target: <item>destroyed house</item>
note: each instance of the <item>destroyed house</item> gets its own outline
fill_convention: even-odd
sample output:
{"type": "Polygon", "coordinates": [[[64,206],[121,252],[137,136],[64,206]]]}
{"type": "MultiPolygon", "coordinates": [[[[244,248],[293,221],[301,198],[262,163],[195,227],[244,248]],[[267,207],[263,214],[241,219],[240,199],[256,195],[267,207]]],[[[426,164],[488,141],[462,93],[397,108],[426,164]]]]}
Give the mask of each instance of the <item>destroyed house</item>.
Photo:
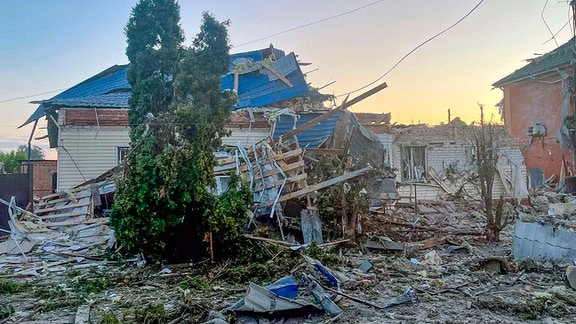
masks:
{"type": "Polygon", "coordinates": [[[576,38],[573,39],[550,52],[531,60],[528,64],[494,83],[493,86],[503,91],[503,99],[500,105],[502,118],[506,127],[512,135],[518,138],[520,143],[529,173],[532,186],[542,185],[546,179],[556,176],[560,178],[562,171],[568,173],[573,164],[573,147],[570,130],[576,128],[569,120],[574,111],[570,98],[570,85],[573,72],[570,66],[573,59],[576,38]]]}
{"type": "MultiPolygon", "coordinates": [[[[463,124],[448,124],[436,126],[419,125],[396,128],[392,131],[394,139],[390,149],[391,166],[397,170],[396,179],[400,184],[398,190],[399,196],[411,201],[415,199],[432,201],[439,200],[449,195],[453,195],[462,190],[471,196],[478,197],[478,187],[468,179],[474,179],[475,140],[474,133],[477,127],[463,124]]],[[[497,199],[502,195],[509,198],[525,198],[527,194],[524,160],[515,138],[509,135],[503,127],[497,127],[497,131],[501,134],[497,143],[498,157],[498,168],[493,187],[493,198],[497,199]]]]}
{"type": "MultiPolygon", "coordinates": [[[[39,119],[45,117],[47,121],[50,146],[57,149],[57,190],[66,190],[95,177],[121,163],[129,148],[128,101],[131,95],[131,89],[126,77],[128,65],[115,65],[47,100],[33,102],[40,104],[36,110],[21,127],[34,122],[34,129],[39,119]]],[[[280,50],[270,47],[265,49],[230,55],[230,72],[221,77],[221,89],[234,90],[239,96],[227,127],[231,132],[230,136],[223,139],[223,144],[233,146],[238,143],[249,146],[270,136],[278,138],[298,125],[306,122],[321,114],[317,109],[325,109],[321,103],[330,97],[309,88],[294,53],[286,54],[280,50]]],[[[305,148],[318,148],[332,135],[338,121],[349,113],[341,112],[299,134],[300,144],[305,148]]],[[[349,137],[358,141],[359,132],[349,137]]]]}

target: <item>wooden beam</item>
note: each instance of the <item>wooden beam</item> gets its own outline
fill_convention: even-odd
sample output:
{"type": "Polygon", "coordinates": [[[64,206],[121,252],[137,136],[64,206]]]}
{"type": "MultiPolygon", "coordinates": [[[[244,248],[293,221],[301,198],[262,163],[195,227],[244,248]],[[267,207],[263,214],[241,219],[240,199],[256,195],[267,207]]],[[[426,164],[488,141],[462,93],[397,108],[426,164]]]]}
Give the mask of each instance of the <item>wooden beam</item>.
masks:
{"type": "Polygon", "coordinates": [[[327,119],[331,116],[338,112],[342,111],[347,108],[373,95],[387,87],[387,83],[382,83],[374,88],[352,99],[353,100],[343,102],[340,106],[325,113],[308,122],[280,137],[286,139],[291,137],[295,135],[314,126],[322,121],[327,119]]]}
{"type": "Polygon", "coordinates": [[[47,227],[51,227],[68,226],[83,224],[91,224],[98,223],[105,224],[109,223],[109,219],[107,218],[94,218],[85,221],[75,222],[71,221],[67,222],[65,222],[45,223],[47,227]]]}
{"type": "Polygon", "coordinates": [[[37,214],[44,214],[50,212],[62,210],[71,209],[87,206],[90,204],[90,200],[85,202],[73,204],[70,204],[54,207],[42,209],[38,209],[34,212],[37,214]]]}
{"type": "Polygon", "coordinates": [[[288,79],[278,71],[275,69],[269,64],[262,65],[279,79],[285,83],[285,84],[291,88],[294,87],[288,79]]]}
{"type": "MultiPolygon", "coordinates": [[[[362,169],[351,172],[345,174],[323,182],[313,185],[304,188],[299,190],[280,197],[278,202],[283,202],[295,198],[301,197],[312,192],[328,187],[353,178],[361,175],[369,171],[373,170],[373,168],[369,166],[362,169]]],[[[270,201],[263,202],[258,205],[258,207],[265,207],[274,204],[274,200],[268,200],[270,201]]]]}
{"type": "MultiPolygon", "coordinates": [[[[281,179],[283,180],[278,180],[271,183],[267,184],[264,186],[261,185],[254,188],[253,191],[256,192],[276,187],[280,186],[283,182],[285,180],[281,179]]],[[[307,173],[303,173],[286,179],[286,184],[292,183],[293,182],[297,182],[301,180],[305,180],[307,177],[307,173]]]]}
{"type": "Polygon", "coordinates": [[[234,90],[235,94],[238,94],[239,80],[239,71],[236,69],[234,73],[234,90]]]}
{"type": "Polygon", "coordinates": [[[85,216],[90,217],[90,213],[89,210],[84,210],[86,211],[74,212],[65,213],[57,214],[53,214],[39,217],[43,220],[61,218],[66,217],[70,217],[85,216]]]}

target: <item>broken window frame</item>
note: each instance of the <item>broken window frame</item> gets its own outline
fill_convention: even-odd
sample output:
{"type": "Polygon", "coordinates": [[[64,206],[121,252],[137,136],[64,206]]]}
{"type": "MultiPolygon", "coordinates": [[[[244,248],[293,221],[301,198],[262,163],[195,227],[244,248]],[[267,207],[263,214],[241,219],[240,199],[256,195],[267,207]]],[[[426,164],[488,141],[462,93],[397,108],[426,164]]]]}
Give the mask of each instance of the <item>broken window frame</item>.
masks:
{"type": "Polygon", "coordinates": [[[116,165],[120,165],[123,162],[129,151],[129,147],[127,146],[117,146],[116,149],[116,165]]]}
{"type": "Polygon", "coordinates": [[[401,156],[401,177],[402,181],[407,182],[425,182],[426,180],[427,165],[426,152],[426,146],[420,146],[417,145],[413,146],[400,146],[401,156]]]}

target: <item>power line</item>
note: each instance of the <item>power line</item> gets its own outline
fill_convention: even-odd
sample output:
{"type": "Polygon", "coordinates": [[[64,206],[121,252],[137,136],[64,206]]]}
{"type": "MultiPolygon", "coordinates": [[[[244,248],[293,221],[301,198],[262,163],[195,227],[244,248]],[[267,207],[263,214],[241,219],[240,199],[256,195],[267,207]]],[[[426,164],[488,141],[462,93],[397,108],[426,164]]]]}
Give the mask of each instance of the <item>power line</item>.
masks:
{"type": "Polygon", "coordinates": [[[30,95],[18,97],[13,98],[0,101],[0,104],[13,101],[30,98],[38,96],[52,93],[65,90],[66,89],[57,89],[50,91],[41,93],[30,95]]]}
{"type": "Polygon", "coordinates": [[[240,47],[254,43],[263,40],[299,29],[303,28],[337,18],[347,15],[382,2],[385,0],[379,0],[348,11],[335,15],[298,26],[285,30],[268,35],[251,41],[234,46],[231,47],[235,48],[240,47]]]}
{"type": "MultiPolygon", "coordinates": [[[[377,4],[386,1],[384,0],[378,0],[380,1],[375,1],[348,11],[332,16],[298,26],[285,30],[272,34],[235,46],[230,46],[233,48],[237,48],[276,36],[290,32],[299,29],[303,28],[320,23],[337,18],[350,14],[363,9],[377,4]]],[[[0,104],[13,101],[19,100],[52,93],[59,91],[66,90],[64,89],[59,89],[51,91],[32,95],[13,98],[0,101],[0,104]]]]}
{"type": "Polygon", "coordinates": [[[424,41],[414,48],[407,53],[389,69],[383,74],[373,81],[359,88],[349,92],[338,95],[335,97],[340,97],[349,95],[367,88],[376,83],[385,77],[391,72],[399,65],[409,56],[423,46],[438,37],[450,30],[459,24],[475,11],[485,0],[480,0],[475,6],[462,17],[454,23],[448,27],[424,41]]]}
{"type": "Polygon", "coordinates": [[[544,15],[549,0],[546,0],[546,1],[542,10],[541,14],[541,18],[546,27],[551,35],[552,35],[552,39],[553,39],[557,47],[559,46],[557,41],[553,32],[546,21],[544,15]]]}

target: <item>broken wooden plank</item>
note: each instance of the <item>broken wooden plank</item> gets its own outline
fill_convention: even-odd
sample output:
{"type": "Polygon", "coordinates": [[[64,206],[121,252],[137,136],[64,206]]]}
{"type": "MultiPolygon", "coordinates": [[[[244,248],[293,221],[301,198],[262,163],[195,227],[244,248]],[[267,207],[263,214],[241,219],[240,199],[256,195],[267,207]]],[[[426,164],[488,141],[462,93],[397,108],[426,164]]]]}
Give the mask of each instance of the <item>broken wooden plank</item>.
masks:
{"type": "Polygon", "coordinates": [[[371,96],[387,87],[387,83],[383,83],[373,88],[358,96],[349,101],[346,101],[338,107],[327,112],[300,126],[293,130],[281,136],[281,138],[286,139],[291,137],[305,130],[309,129],[317,124],[322,121],[327,119],[331,116],[338,112],[342,111],[347,108],[371,96]]]}
{"type": "MultiPolygon", "coordinates": [[[[278,180],[268,184],[264,185],[265,186],[260,185],[254,188],[253,191],[256,192],[280,186],[284,181],[283,178],[282,180],[278,180]]],[[[307,174],[303,173],[295,176],[294,177],[290,177],[286,179],[286,184],[288,184],[292,182],[297,182],[301,180],[305,180],[307,178],[307,174]]]]}
{"type": "Polygon", "coordinates": [[[85,216],[89,217],[89,211],[87,210],[83,211],[75,212],[64,213],[47,215],[39,217],[43,220],[52,219],[66,217],[72,217],[81,216],[85,215],[85,216]]]}
{"type": "MultiPolygon", "coordinates": [[[[362,169],[351,172],[345,174],[323,182],[313,185],[304,188],[299,190],[280,197],[279,202],[287,201],[294,198],[298,198],[304,196],[309,193],[328,187],[353,178],[361,175],[374,169],[370,166],[369,166],[362,169]]],[[[257,205],[260,207],[270,206],[270,205],[274,204],[274,200],[270,200],[257,205]]]]}
{"type": "Polygon", "coordinates": [[[89,219],[84,221],[76,222],[71,221],[65,222],[45,223],[47,227],[72,226],[74,225],[87,224],[92,224],[101,222],[103,224],[108,223],[110,219],[106,218],[92,218],[94,219],[89,219]]]}
{"type": "Polygon", "coordinates": [[[36,210],[36,214],[44,214],[50,212],[58,211],[67,209],[71,209],[88,206],[90,203],[89,199],[88,201],[80,203],[63,205],[61,206],[54,207],[43,209],[36,210]]]}
{"type": "Polygon", "coordinates": [[[288,171],[304,166],[304,161],[302,160],[291,164],[289,164],[284,168],[281,169],[283,170],[276,169],[268,170],[263,172],[262,176],[257,176],[253,179],[257,180],[281,173],[281,171],[287,172],[288,171]]]}
{"type": "Polygon", "coordinates": [[[283,75],[269,64],[263,64],[264,68],[265,68],[273,74],[284,83],[291,88],[294,87],[290,81],[283,75]]]}
{"type": "Polygon", "coordinates": [[[86,194],[84,195],[76,196],[56,199],[50,200],[45,200],[42,198],[38,204],[35,204],[36,209],[41,209],[41,207],[43,207],[47,205],[50,205],[62,202],[71,201],[75,201],[79,200],[83,198],[86,198],[91,196],[90,194],[86,194]]]}

